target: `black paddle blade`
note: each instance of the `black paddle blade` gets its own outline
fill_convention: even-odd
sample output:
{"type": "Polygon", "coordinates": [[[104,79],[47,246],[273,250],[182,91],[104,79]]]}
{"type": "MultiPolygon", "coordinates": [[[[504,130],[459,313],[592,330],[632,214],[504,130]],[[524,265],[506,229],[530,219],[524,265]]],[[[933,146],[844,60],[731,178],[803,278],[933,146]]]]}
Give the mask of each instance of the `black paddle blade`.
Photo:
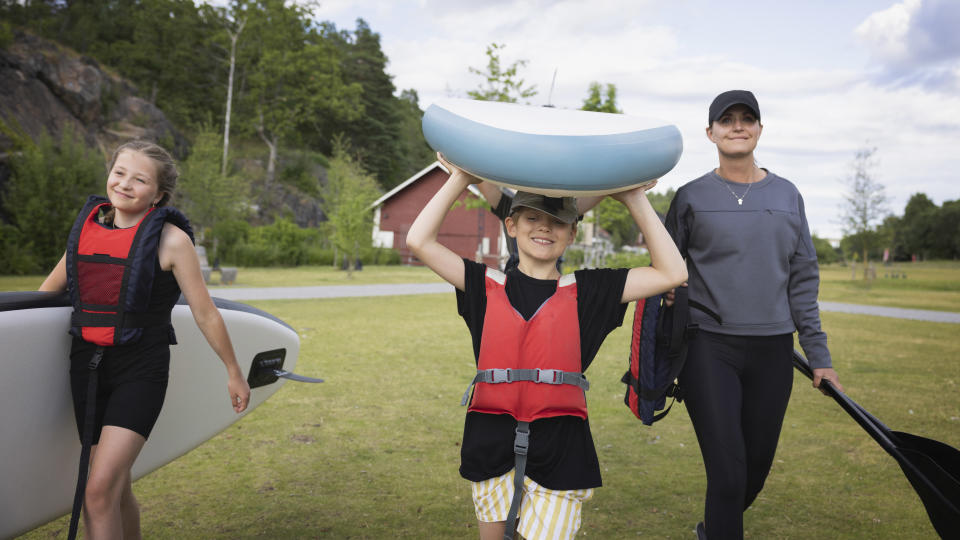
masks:
{"type": "Polygon", "coordinates": [[[907,478],[921,499],[931,522],[935,529],[942,538],[960,538],[960,451],[941,442],[907,433],[896,431],[892,432],[897,438],[897,448],[899,455],[893,454],[907,478]]]}
{"type": "MultiPolygon", "coordinates": [[[[843,393],[834,388],[829,382],[824,382],[827,393],[886,451],[897,461],[906,477],[920,498],[935,530],[943,539],[960,539],[960,451],[941,442],[908,433],[891,430],[880,421],[843,393]]],[[[806,360],[794,350],[793,359],[795,367],[812,380],[813,372],[806,360]]]]}

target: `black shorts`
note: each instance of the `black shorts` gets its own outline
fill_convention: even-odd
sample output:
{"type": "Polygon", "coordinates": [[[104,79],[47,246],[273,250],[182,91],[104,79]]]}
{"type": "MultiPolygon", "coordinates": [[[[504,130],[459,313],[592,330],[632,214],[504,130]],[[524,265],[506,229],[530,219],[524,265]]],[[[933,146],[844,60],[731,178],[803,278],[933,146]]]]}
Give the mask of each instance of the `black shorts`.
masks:
{"type": "MultiPolygon", "coordinates": [[[[119,426],[134,431],[147,439],[161,411],[168,383],[170,354],[169,347],[169,334],[166,329],[146,330],[141,340],[134,344],[104,347],[104,354],[98,370],[95,422],[93,434],[93,445],[98,443],[103,425],[119,426]]],[[[84,429],[88,379],[90,372],[87,366],[95,350],[95,345],[74,336],[70,356],[71,360],[70,377],[76,422],[81,440],[84,429]]]]}

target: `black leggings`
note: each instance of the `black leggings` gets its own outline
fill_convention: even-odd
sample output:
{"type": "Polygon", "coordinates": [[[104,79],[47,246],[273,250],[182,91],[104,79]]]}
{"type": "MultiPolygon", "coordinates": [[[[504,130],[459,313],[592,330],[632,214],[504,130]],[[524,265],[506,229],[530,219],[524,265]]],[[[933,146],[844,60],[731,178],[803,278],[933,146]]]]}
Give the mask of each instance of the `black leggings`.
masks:
{"type": "Polygon", "coordinates": [[[772,464],[784,416],[791,392],[793,376],[792,357],[793,343],[792,334],[769,336],[733,336],[701,331],[690,344],[688,355],[680,380],[686,406],[697,435],[706,471],[707,483],[704,523],[709,540],[743,538],[743,513],[760,492],[772,464]]]}

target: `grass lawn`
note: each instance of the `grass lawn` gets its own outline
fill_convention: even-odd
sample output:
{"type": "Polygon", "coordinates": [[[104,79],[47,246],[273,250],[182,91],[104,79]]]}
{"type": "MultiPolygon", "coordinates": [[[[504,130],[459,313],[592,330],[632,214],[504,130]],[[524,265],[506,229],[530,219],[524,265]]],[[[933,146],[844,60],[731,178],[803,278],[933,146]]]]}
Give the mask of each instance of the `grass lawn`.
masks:
{"type": "MultiPolygon", "coordinates": [[[[418,267],[394,265],[392,266],[365,266],[362,271],[354,271],[350,273],[327,266],[305,266],[289,268],[239,268],[237,282],[230,287],[310,286],[379,284],[442,282],[441,278],[424,267],[418,267]]],[[[219,286],[212,286],[211,290],[215,291],[219,286]]]]}
{"type": "MultiPolygon", "coordinates": [[[[137,482],[134,489],[142,505],[142,523],[146,538],[477,538],[469,486],[457,473],[463,413],[458,401],[474,369],[468,331],[457,315],[453,294],[436,295],[254,302],[297,328],[303,344],[296,371],[328,380],[319,386],[290,383],[258,409],[202,446],[137,482]]],[[[831,400],[811,388],[809,381],[797,373],[776,461],[763,493],[744,517],[746,538],[937,538],[916,495],[894,461],[831,400]]],[[[623,385],[618,381],[626,366],[632,306],[624,326],[609,336],[588,374],[591,423],[605,482],[585,508],[582,538],[693,538],[692,526],[701,519],[705,481],[695,437],[682,403],[653,428],[640,425],[622,404],[623,385]]],[[[960,334],[956,325],[827,312],[822,315],[837,369],[850,396],[891,427],[960,446],[960,334]]],[[[821,300],[960,311],[960,263],[922,263],[898,267],[908,279],[879,278],[868,288],[850,280],[849,267],[824,267],[821,300]]],[[[348,281],[346,273],[327,268],[240,269],[240,287],[438,281],[424,268],[368,267],[348,281]]],[[[35,290],[43,277],[0,277],[0,290],[35,290]]],[[[24,538],[64,537],[66,516],[29,533],[24,538]]]]}
{"type": "MultiPolygon", "coordinates": [[[[142,524],[147,538],[477,538],[469,486],[457,473],[463,413],[458,401],[474,369],[468,332],[456,313],[453,294],[397,297],[256,302],[257,306],[277,315],[298,330],[303,344],[296,371],[327,379],[322,385],[289,384],[247,417],[192,452],[137,482],[134,489],[142,505],[142,524]]],[[[744,519],[747,538],[936,538],[921,504],[896,464],[831,399],[810,388],[809,381],[797,374],[777,459],[764,491],[744,519]]],[[[693,538],[692,527],[701,517],[704,477],[695,438],[682,404],[676,405],[668,418],[653,427],[642,426],[622,405],[623,385],[618,381],[626,365],[630,314],[624,326],[609,337],[589,373],[591,422],[606,484],[585,507],[582,538],[693,538]]],[[[891,427],[933,438],[960,448],[960,343],[956,325],[830,313],[823,314],[836,364],[849,395],[891,427]]],[[[68,519],[61,518],[30,533],[25,538],[63,537],[68,519]]]]}
{"type": "MultiPolygon", "coordinates": [[[[392,265],[390,266],[367,266],[361,271],[355,271],[350,274],[329,266],[305,266],[286,268],[242,268],[238,270],[237,282],[229,287],[312,286],[411,283],[420,283],[441,282],[440,278],[424,267],[392,265]]],[[[0,276],[0,291],[15,291],[36,290],[45,278],[44,274],[34,276],[0,276]]],[[[219,285],[210,285],[211,293],[216,296],[216,290],[225,286],[219,285]]],[[[214,279],[219,279],[219,273],[213,273],[214,279]]]]}
{"type": "Polygon", "coordinates": [[[938,261],[917,263],[895,263],[888,267],[877,264],[875,280],[863,281],[862,266],[858,266],[856,279],[852,279],[852,268],[838,264],[821,266],[820,300],[849,303],[945,311],[960,311],[960,261],[938,261]]]}
{"type": "MultiPolygon", "coordinates": [[[[838,302],[945,311],[960,311],[960,260],[916,263],[897,263],[890,267],[879,266],[876,280],[865,283],[860,275],[851,280],[851,267],[836,265],[821,266],[821,281],[820,300],[838,302]],[[891,278],[894,273],[905,277],[891,278]]],[[[367,266],[361,271],[352,274],[326,266],[307,266],[290,268],[240,268],[238,274],[238,280],[232,287],[309,286],[359,284],[431,283],[442,281],[436,275],[424,267],[394,266],[367,266]]],[[[46,276],[0,276],[0,291],[36,290],[46,276]]],[[[225,286],[214,285],[210,287],[212,294],[225,286]]]]}

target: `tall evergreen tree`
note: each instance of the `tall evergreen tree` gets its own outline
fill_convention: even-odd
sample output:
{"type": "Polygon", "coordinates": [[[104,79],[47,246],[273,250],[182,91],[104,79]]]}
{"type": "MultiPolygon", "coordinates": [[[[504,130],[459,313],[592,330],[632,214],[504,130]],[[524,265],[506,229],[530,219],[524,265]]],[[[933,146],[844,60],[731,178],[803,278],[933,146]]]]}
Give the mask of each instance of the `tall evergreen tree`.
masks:
{"type": "Polygon", "coordinates": [[[400,130],[402,119],[391,76],[386,72],[387,58],[381,49],[379,33],[373,32],[363,19],[357,19],[354,32],[337,32],[332,25],[327,25],[325,35],[339,49],[342,74],[345,84],[357,83],[363,89],[360,98],[363,115],[350,122],[336,122],[327,129],[330,136],[342,133],[356,154],[356,158],[364,168],[374,174],[382,185],[403,174],[403,159],[400,142],[400,130]]]}
{"type": "Polygon", "coordinates": [[[419,105],[419,98],[417,92],[411,88],[402,91],[397,103],[401,119],[399,141],[403,160],[402,165],[402,174],[393,177],[385,182],[381,181],[382,187],[389,189],[400,183],[435,160],[435,153],[425,140],[422,130],[422,120],[423,112],[419,105]]]}

